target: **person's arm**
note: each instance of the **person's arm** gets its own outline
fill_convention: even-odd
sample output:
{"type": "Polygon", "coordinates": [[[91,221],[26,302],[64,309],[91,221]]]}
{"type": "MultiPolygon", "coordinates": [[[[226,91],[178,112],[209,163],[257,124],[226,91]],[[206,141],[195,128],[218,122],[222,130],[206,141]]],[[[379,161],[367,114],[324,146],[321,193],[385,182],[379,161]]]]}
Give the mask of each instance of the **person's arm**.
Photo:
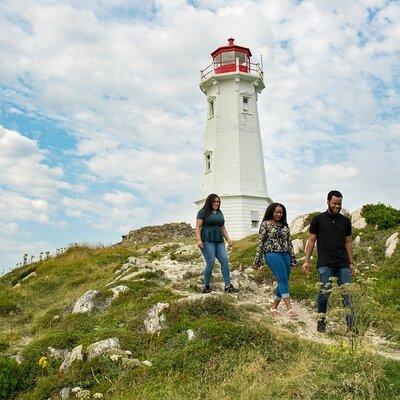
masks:
{"type": "Polygon", "coordinates": [[[309,273],[310,265],[310,260],[315,244],[317,234],[310,234],[306,245],[305,258],[305,259],[302,266],[302,272],[307,274],[309,273]]]}
{"type": "Polygon", "coordinates": [[[257,248],[256,255],[253,265],[253,268],[258,269],[263,263],[262,259],[263,251],[263,246],[267,236],[268,231],[266,226],[267,225],[262,223],[260,227],[259,243],[257,248]]]}
{"type": "Polygon", "coordinates": [[[345,246],[346,250],[349,260],[349,265],[351,273],[352,274],[356,273],[355,272],[355,267],[353,259],[352,239],[351,235],[350,236],[346,236],[345,246]]]}
{"type": "Polygon", "coordinates": [[[228,246],[232,246],[233,243],[229,237],[228,233],[224,224],[222,227],[222,232],[224,237],[228,244],[228,246]]]}
{"type": "Polygon", "coordinates": [[[291,257],[291,264],[293,267],[297,266],[297,260],[295,255],[293,246],[292,241],[290,236],[290,232],[289,230],[288,237],[288,246],[291,257]]]}
{"type": "Polygon", "coordinates": [[[201,219],[196,219],[195,238],[196,236],[197,245],[201,250],[203,247],[203,243],[201,239],[201,231],[203,223],[203,220],[201,219]]]}

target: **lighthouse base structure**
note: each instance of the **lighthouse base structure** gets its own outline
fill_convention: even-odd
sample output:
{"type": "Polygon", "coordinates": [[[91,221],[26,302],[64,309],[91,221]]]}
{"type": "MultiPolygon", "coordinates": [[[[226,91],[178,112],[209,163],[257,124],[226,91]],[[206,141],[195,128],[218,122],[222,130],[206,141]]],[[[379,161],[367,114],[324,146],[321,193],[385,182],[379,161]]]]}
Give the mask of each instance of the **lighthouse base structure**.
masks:
{"type": "MultiPolygon", "coordinates": [[[[252,234],[258,233],[259,227],[267,207],[273,201],[268,197],[258,197],[242,195],[231,195],[227,196],[221,195],[221,211],[223,212],[225,220],[225,226],[231,239],[237,240],[252,234]]],[[[195,202],[199,210],[204,206],[205,199],[202,199],[195,202]]]]}

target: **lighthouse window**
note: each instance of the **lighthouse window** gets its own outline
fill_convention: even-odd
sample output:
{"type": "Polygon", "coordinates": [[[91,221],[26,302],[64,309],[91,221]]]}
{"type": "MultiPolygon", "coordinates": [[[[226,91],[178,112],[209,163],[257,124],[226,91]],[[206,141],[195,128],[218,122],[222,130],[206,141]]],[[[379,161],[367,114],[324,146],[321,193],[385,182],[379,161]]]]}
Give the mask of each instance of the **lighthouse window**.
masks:
{"type": "Polygon", "coordinates": [[[207,173],[211,171],[211,153],[206,153],[205,156],[205,172],[207,173]]]}
{"type": "Polygon", "coordinates": [[[215,111],[215,100],[210,100],[209,103],[209,118],[210,118],[214,117],[215,111]]]}
{"type": "Polygon", "coordinates": [[[259,212],[257,211],[251,211],[251,224],[252,228],[258,228],[259,220],[259,212]]]}
{"type": "Polygon", "coordinates": [[[243,97],[243,112],[249,112],[250,98],[248,97],[243,97]]]}

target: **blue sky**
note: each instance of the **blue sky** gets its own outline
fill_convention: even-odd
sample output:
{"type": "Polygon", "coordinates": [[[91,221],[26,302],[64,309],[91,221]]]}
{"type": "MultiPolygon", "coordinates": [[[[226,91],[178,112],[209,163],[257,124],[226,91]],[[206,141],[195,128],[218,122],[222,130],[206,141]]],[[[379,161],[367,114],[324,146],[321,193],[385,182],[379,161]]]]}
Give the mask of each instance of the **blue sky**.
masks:
{"type": "Polygon", "coordinates": [[[255,62],[263,55],[266,86],[258,101],[269,196],[287,205],[290,216],[324,208],[325,192],[334,187],[344,192],[344,207],[354,210],[367,203],[384,202],[400,208],[400,5],[398,1],[365,0],[361,1],[234,1],[217,0],[101,1],[35,1],[3,0],[0,4],[0,271],[15,266],[24,253],[37,255],[42,251],[53,251],[74,242],[115,243],[129,230],[145,225],[176,221],[194,222],[194,203],[200,191],[202,145],[205,120],[205,99],[198,87],[199,71],[209,64],[211,52],[232,36],[236,43],[251,48],[255,62]]]}

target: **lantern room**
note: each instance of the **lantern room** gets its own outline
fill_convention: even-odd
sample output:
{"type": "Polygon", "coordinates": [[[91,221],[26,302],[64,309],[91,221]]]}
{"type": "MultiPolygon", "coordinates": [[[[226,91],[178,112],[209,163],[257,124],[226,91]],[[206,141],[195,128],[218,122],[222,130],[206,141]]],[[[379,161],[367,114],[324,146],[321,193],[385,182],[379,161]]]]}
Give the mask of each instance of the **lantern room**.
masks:
{"type": "Polygon", "coordinates": [[[225,73],[230,72],[238,71],[246,73],[250,73],[250,61],[251,53],[250,49],[243,47],[235,45],[233,38],[228,38],[228,45],[220,47],[210,54],[213,58],[214,70],[215,74],[225,73]]]}

